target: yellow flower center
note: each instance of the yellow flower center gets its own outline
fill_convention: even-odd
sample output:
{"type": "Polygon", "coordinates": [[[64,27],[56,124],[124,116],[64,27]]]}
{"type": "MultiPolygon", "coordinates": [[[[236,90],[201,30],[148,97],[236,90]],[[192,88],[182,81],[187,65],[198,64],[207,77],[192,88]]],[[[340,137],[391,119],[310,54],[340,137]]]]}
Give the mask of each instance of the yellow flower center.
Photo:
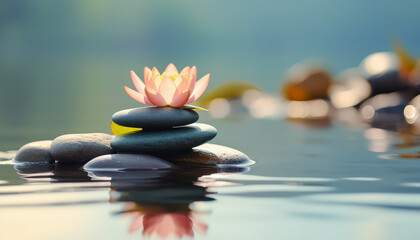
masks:
{"type": "MultiPolygon", "coordinates": [[[[173,80],[175,81],[176,79],[179,75],[180,74],[175,74],[168,76],[169,77],[173,80]]],[[[162,81],[167,75],[166,71],[165,73],[164,71],[161,76],[162,81]]]]}

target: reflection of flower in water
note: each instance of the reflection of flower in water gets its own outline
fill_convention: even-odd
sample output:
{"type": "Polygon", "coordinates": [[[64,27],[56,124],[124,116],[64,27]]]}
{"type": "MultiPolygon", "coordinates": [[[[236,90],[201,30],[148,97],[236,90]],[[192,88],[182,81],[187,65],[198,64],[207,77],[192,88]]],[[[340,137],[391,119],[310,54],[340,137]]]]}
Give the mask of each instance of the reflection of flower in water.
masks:
{"type": "Polygon", "coordinates": [[[174,209],[169,209],[162,206],[140,206],[133,202],[127,202],[126,205],[129,210],[128,213],[134,218],[129,230],[131,234],[143,228],[143,236],[151,237],[156,235],[161,238],[167,238],[174,236],[181,238],[184,236],[193,237],[194,235],[194,229],[205,235],[208,227],[207,225],[196,220],[198,213],[191,211],[187,205],[183,205],[174,209]]]}

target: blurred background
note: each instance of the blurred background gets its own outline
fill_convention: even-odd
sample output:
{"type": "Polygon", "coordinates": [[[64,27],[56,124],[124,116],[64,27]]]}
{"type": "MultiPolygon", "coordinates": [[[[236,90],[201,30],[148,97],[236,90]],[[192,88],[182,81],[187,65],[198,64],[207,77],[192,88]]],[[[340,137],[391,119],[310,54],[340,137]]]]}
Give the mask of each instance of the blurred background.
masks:
{"type": "MultiPolygon", "coordinates": [[[[364,57],[376,52],[393,52],[392,37],[397,36],[413,56],[420,57],[419,2],[410,0],[393,1],[389,0],[377,1],[325,1],[254,1],[246,2],[237,0],[225,1],[175,1],[171,0],[151,1],[128,0],[118,1],[103,0],[91,1],[82,0],[66,1],[45,0],[39,1],[2,0],[0,4],[0,140],[1,150],[15,149],[27,142],[44,139],[51,139],[59,135],[72,132],[110,132],[109,124],[113,113],[122,109],[140,106],[123,91],[123,85],[132,86],[128,71],[135,70],[141,78],[144,66],[162,68],[172,61],[179,68],[194,65],[198,65],[198,77],[211,73],[209,91],[231,80],[245,81],[260,90],[280,97],[284,92],[283,86],[287,82],[291,67],[300,62],[307,61],[322,66],[322,70],[335,79],[344,70],[359,66],[364,57]]],[[[299,109],[299,103],[292,103],[291,109],[299,109]]],[[[224,101],[213,103],[221,109],[224,101]]],[[[323,108],[323,103],[315,102],[317,106],[323,108]]],[[[223,113],[216,113],[216,117],[227,115],[223,113]]],[[[365,112],[369,117],[369,108],[365,112]]]]}

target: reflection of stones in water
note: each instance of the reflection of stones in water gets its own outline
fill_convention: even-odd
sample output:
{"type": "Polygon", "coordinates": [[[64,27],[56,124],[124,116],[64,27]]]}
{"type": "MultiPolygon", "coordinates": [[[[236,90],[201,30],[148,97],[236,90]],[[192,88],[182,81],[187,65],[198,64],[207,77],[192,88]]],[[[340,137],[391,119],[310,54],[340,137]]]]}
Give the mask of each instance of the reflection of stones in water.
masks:
{"type": "MultiPolygon", "coordinates": [[[[402,150],[414,148],[416,149],[420,144],[420,136],[416,135],[413,131],[412,126],[406,124],[406,127],[398,129],[398,132],[395,133],[376,128],[372,128],[365,131],[365,136],[369,141],[368,146],[370,151],[377,152],[384,152],[388,151],[392,149],[397,149],[402,150]]],[[[404,151],[403,153],[393,154],[384,154],[379,156],[380,158],[389,159],[415,159],[420,158],[420,154],[417,152],[413,153],[413,149],[412,151],[404,151]]]]}
{"type": "Polygon", "coordinates": [[[414,134],[420,134],[420,120],[419,116],[420,102],[420,95],[414,97],[404,109],[403,113],[404,115],[405,120],[409,125],[411,127],[411,131],[410,132],[414,134]]]}
{"type": "Polygon", "coordinates": [[[409,100],[409,94],[401,92],[394,92],[396,93],[382,94],[378,95],[371,98],[364,102],[360,107],[359,111],[364,121],[368,123],[372,126],[377,128],[381,128],[389,130],[398,131],[402,128],[407,124],[404,117],[404,110],[409,100]]]}
{"type": "Polygon", "coordinates": [[[80,164],[68,164],[46,163],[26,163],[22,164],[15,164],[15,168],[18,174],[30,182],[43,182],[47,181],[52,182],[86,182],[91,180],[87,173],[81,169],[82,165],[80,164]]]}
{"type": "Polygon", "coordinates": [[[194,230],[206,234],[207,224],[198,221],[195,217],[199,212],[191,210],[191,206],[204,201],[212,201],[208,187],[210,183],[201,181],[201,177],[219,173],[235,173],[249,171],[247,165],[254,163],[246,155],[234,149],[214,144],[205,144],[188,152],[167,154],[157,157],[135,154],[124,154],[108,155],[96,158],[84,166],[93,179],[109,179],[111,184],[110,202],[125,202],[125,209],[118,213],[128,215],[133,218],[129,231],[133,233],[142,230],[144,236],[156,235],[163,238],[172,236],[181,237],[194,235],[194,230]],[[122,164],[125,160],[127,164],[122,164]]]}
{"type": "Polygon", "coordinates": [[[409,125],[407,128],[403,129],[395,135],[402,141],[402,142],[394,144],[394,147],[398,149],[407,149],[415,147],[420,146],[420,136],[418,136],[418,134],[417,129],[414,129],[414,127],[409,125]]]}
{"type": "Polygon", "coordinates": [[[289,122],[299,125],[311,128],[320,129],[327,128],[331,126],[331,119],[329,118],[324,118],[320,119],[288,119],[289,122]]]}
{"type": "Polygon", "coordinates": [[[295,119],[317,119],[328,118],[330,114],[330,109],[329,102],[328,104],[325,100],[319,99],[315,99],[317,100],[303,101],[291,101],[287,103],[287,114],[288,118],[295,119]]]}
{"type": "Polygon", "coordinates": [[[388,150],[391,144],[391,142],[387,132],[384,130],[377,128],[370,128],[365,131],[364,136],[369,140],[368,145],[368,149],[373,152],[384,152],[388,150]]]}
{"type": "Polygon", "coordinates": [[[342,123],[346,124],[347,127],[350,127],[356,130],[365,129],[367,124],[363,121],[359,112],[356,108],[352,107],[347,107],[349,108],[337,109],[333,112],[333,116],[334,118],[342,123]]]}
{"type": "Polygon", "coordinates": [[[364,131],[364,135],[368,141],[368,150],[375,152],[385,152],[389,150],[394,148],[399,149],[407,149],[419,146],[420,144],[420,137],[412,134],[410,128],[402,128],[397,131],[399,132],[394,132],[386,130],[379,128],[370,128],[364,131]]]}
{"type": "MultiPolygon", "coordinates": [[[[361,105],[360,110],[363,118],[367,120],[371,119],[374,115],[377,110],[386,108],[393,107],[404,104],[408,102],[403,94],[398,92],[393,93],[385,94],[380,94],[373,97],[367,100],[361,105]],[[372,113],[368,110],[364,110],[368,108],[371,108],[373,112],[372,113]]],[[[391,110],[390,113],[394,113],[391,110]]],[[[401,112],[396,112],[399,113],[401,112]]]]}
{"type": "Polygon", "coordinates": [[[394,160],[401,159],[419,159],[420,161],[420,154],[416,153],[412,154],[406,153],[404,154],[383,154],[378,156],[379,158],[391,160],[396,159],[394,160]]]}
{"type": "Polygon", "coordinates": [[[399,154],[400,159],[401,158],[408,159],[420,159],[420,154],[399,154]]]}
{"type": "MultiPolygon", "coordinates": [[[[183,169],[185,170],[171,171],[150,171],[148,172],[136,171],[137,174],[126,172],[124,172],[129,174],[129,177],[122,173],[121,172],[116,174],[100,172],[100,174],[111,176],[111,186],[112,192],[111,197],[113,202],[123,202],[132,201],[144,205],[173,204],[189,204],[196,201],[209,201],[214,199],[207,196],[210,192],[206,188],[196,185],[195,183],[199,177],[208,174],[212,174],[219,171],[216,169],[202,169],[191,171],[193,170],[183,169]]],[[[98,172],[92,172],[95,176],[98,172]]]]}
{"type": "Polygon", "coordinates": [[[317,99],[318,100],[304,101],[291,101],[287,103],[287,117],[288,121],[299,124],[304,126],[316,128],[325,128],[330,126],[331,122],[330,118],[331,112],[331,108],[329,104],[325,100],[317,99]]]}
{"type": "Polygon", "coordinates": [[[197,231],[206,235],[207,225],[196,216],[206,214],[195,207],[204,201],[211,201],[214,199],[208,196],[209,192],[205,184],[201,184],[200,177],[227,171],[214,167],[201,167],[184,165],[176,170],[156,171],[148,171],[146,179],[142,171],[120,172],[113,172],[118,175],[108,172],[91,172],[91,174],[111,177],[111,185],[110,202],[124,202],[125,206],[123,210],[118,213],[132,217],[132,222],[129,228],[129,233],[135,233],[140,230],[144,235],[149,237],[155,235],[162,238],[173,237],[193,236],[197,231]],[[124,174],[130,174],[130,177],[124,176],[124,174]]]}
{"type": "Polygon", "coordinates": [[[23,177],[40,176],[44,176],[51,175],[53,170],[54,169],[56,165],[55,164],[43,163],[34,163],[28,164],[30,163],[27,163],[23,164],[15,164],[14,167],[16,169],[17,173],[23,176],[23,177]]]}
{"type": "Polygon", "coordinates": [[[96,169],[86,170],[89,176],[95,179],[106,179],[110,180],[114,188],[132,188],[130,187],[139,188],[154,188],[157,186],[167,186],[194,185],[193,182],[204,175],[209,175],[219,173],[242,173],[248,171],[250,167],[244,166],[227,165],[215,166],[209,166],[187,163],[179,163],[177,169],[147,169],[149,170],[129,169],[124,170],[113,168],[115,169],[96,169]]]}
{"type": "Polygon", "coordinates": [[[94,159],[85,165],[84,168],[92,179],[108,179],[111,184],[110,202],[125,202],[125,209],[119,212],[119,214],[129,215],[133,220],[129,229],[130,234],[141,230],[146,237],[156,235],[161,238],[172,237],[194,236],[196,231],[206,234],[207,225],[197,220],[196,215],[201,213],[192,209],[192,206],[204,201],[212,201],[208,187],[218,185],[226,185],[230,183],[212,183],[200,180],[203,176],[208,176],[220,173],[237,173],[249,171],[247,166],[254,163],[246,155],[237,150],[223,146],[212,144],[204,144],[189,151],[178,153],[164,154],[158,157],[154,156],[137,154],[115,154],[102,156],[94,159]]]}

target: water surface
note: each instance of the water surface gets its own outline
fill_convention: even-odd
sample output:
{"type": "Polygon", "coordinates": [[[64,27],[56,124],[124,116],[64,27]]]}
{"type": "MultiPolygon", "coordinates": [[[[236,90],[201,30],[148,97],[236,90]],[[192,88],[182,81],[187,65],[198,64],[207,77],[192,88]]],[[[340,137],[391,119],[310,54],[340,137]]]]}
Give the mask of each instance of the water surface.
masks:
{"type": "Polygon", "coordinates": [[[219,134],[212,142],[236,148],[248,154],[257,163],[250,167],[222,169],[208,168],[185,168],[179,171],[129,172],[121,173],[88,173],[73,165],[60,165],[16,166],[7,159],[7,153],[3,153],[0,168],[1,239],[122,239],[163,238],[192,237],[199,239],[322,239],[415,239],[420,233],[416,225],[420,218],[420,158],[415,157],[419,150],[415,136],[411,138],[411,145],[399,134],[365,126],[353,126],[334,121],[321,128],[285,120],[258,120],[245,118],[241,120],[215,120],[204,117],[202,122],[209,122],[218,128],[219,134]],[[408,154],[413,158],[402,158],[408,154]]]}

